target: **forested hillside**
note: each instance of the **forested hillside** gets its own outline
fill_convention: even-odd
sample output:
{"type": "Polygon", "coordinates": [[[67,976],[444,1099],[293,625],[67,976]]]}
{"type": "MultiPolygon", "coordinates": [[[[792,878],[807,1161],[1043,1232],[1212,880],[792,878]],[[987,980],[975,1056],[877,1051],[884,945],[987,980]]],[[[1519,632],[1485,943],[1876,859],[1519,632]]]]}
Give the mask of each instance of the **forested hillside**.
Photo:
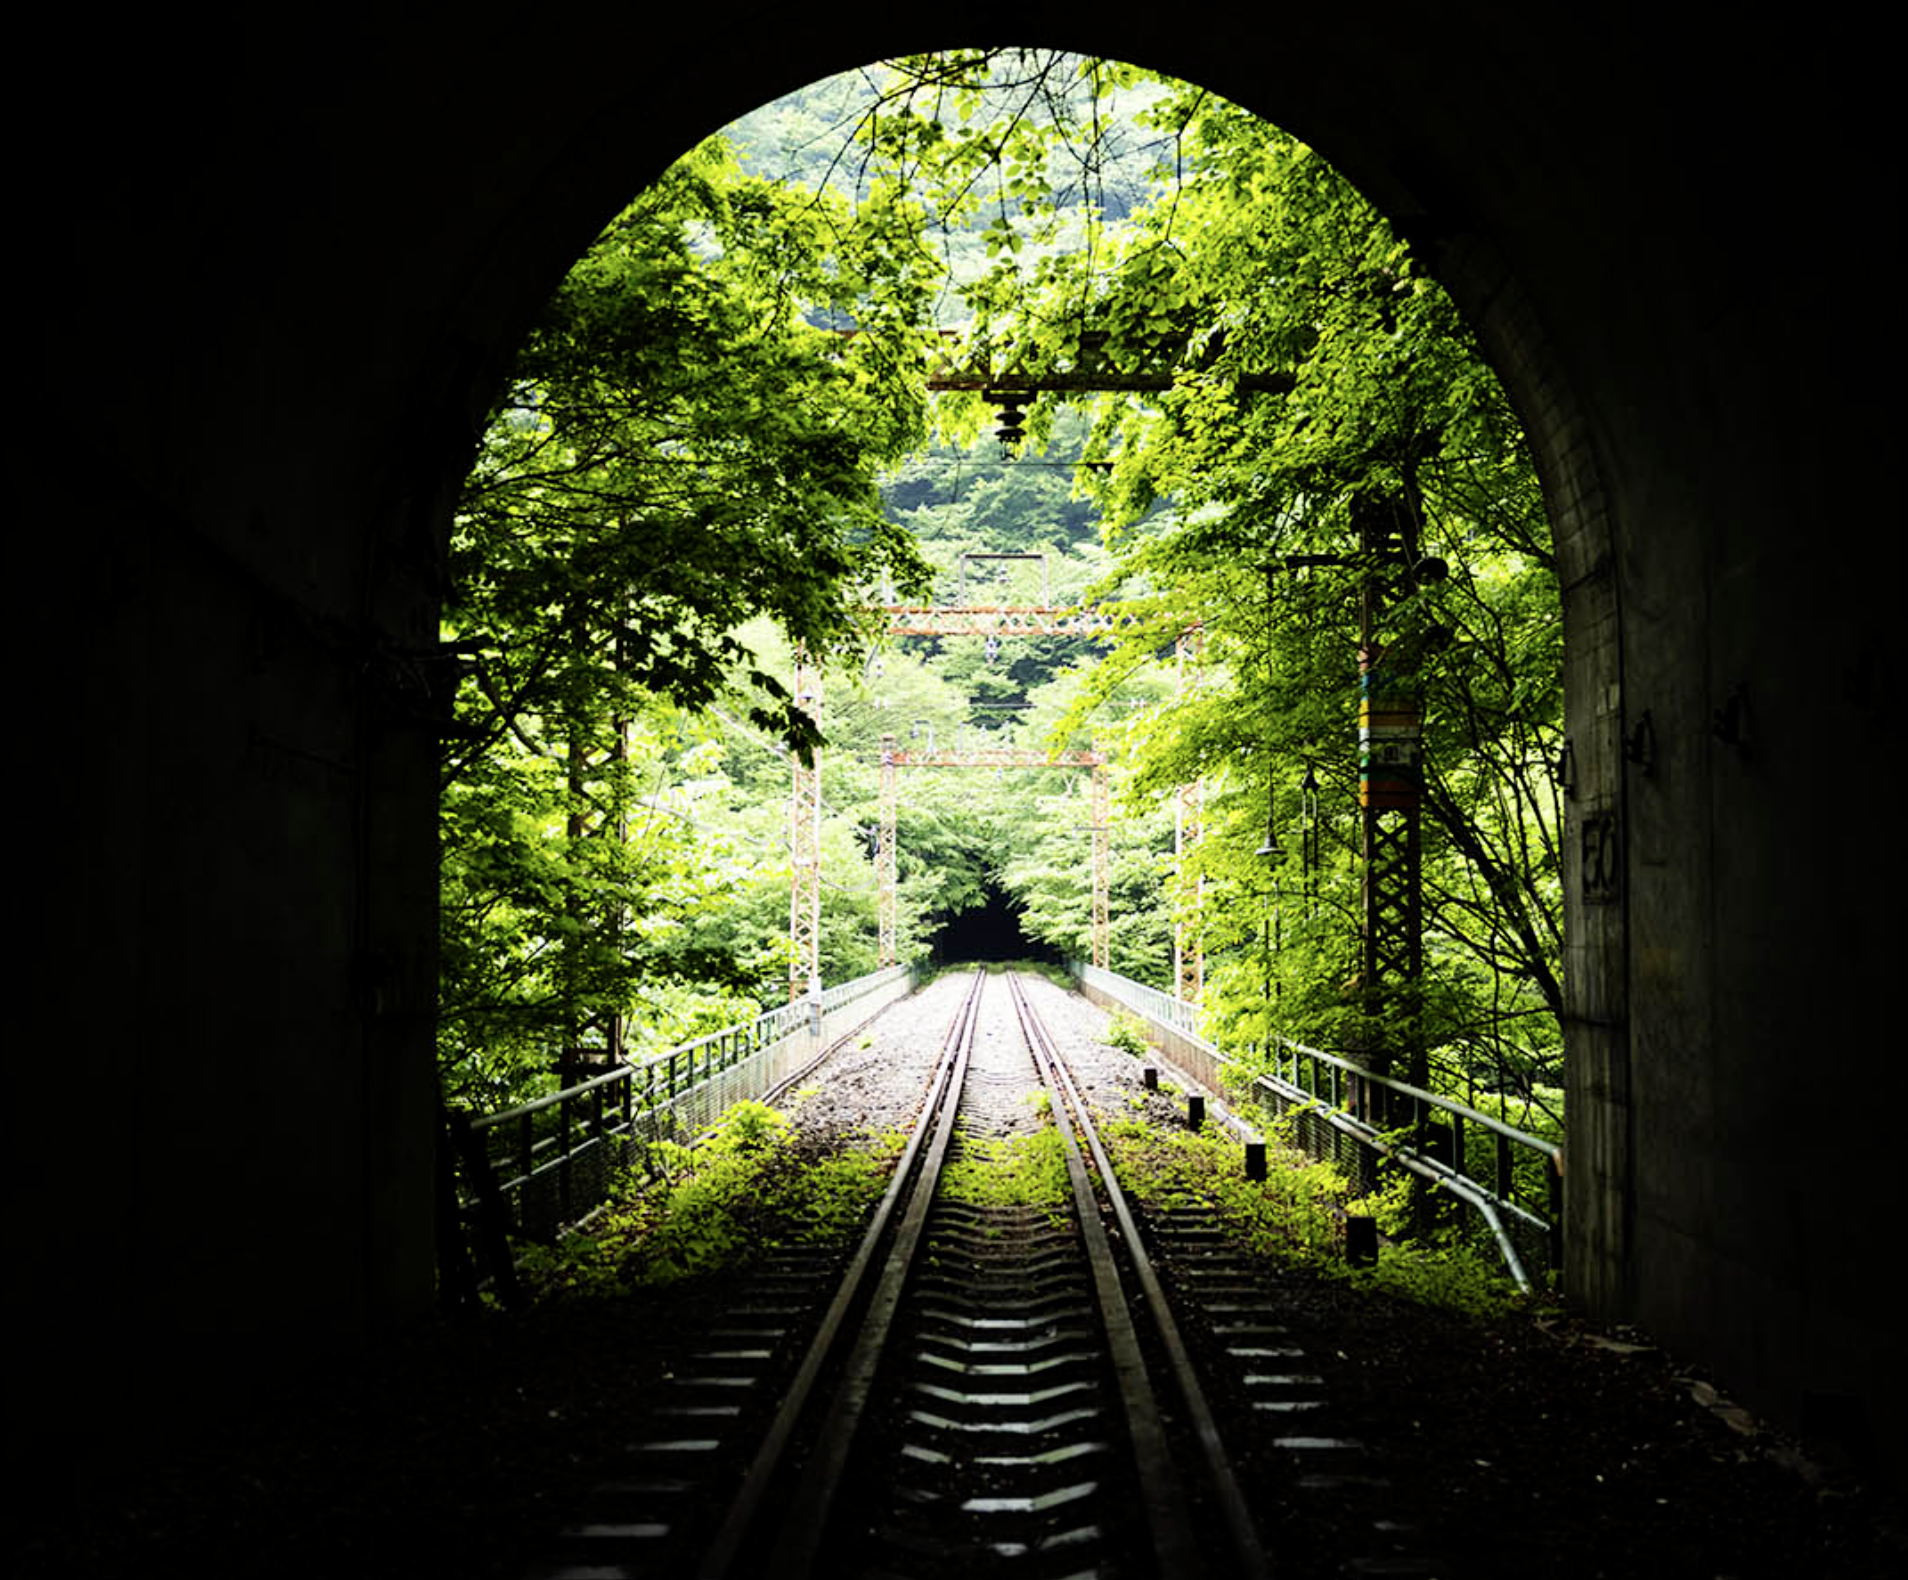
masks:
{"type": "MultiPolygon", "coordinates": [[[[786,983],[788,756],[812,744],[788,696],[794,642],[823,655],[824,979],[873,967],[879,742],[1104,746],[1115,753],[1112,967],[1170,986],[1174,910],[1205,939],[1208,1030],[1234,1047],[1282,1034],[1359,1050],[1416,1038],[1446,1083],[1548,1097],[1559,1046],[1559,624],[1547,524],[1517,424],[1461,322],[1410,248],[1307,147],[1202,91],[1119,66],[1018,52],[916,60],[820,84],[749,117],[642,195],[580,265],[533,336],[471,480],[460,522],[451,634],[469,649],[445,799],[446,1079],[473,1096],[521,1091],[564,1045],[650,1047],[744,1015],[786,983]],[[1407,1028],[1358,981],[1360,598],[1381,582],[1383,665],[1423,703],[1425,975],[1407,1028]],[[883,639],[865,604],[956,601],[1117,603],[1133,617],[1115,641],[883,639]],[[973,367],[1074,388],[1029,395],[1022,441],[996,439],[997,412],[973,394],[926,394],[930,371],[973,367]],[[1204,783],[1207,835],[1187,873],[1173,870],[1174,789],[1204,783]],[[963,554],[1044,554],[1044,561],[962,561],[963,554]]],[[[1090,810],[1077,772],[948,770],[907,774],[899,819],[902,956],[921,957],[947,919],[1006,892],[1027,935],[1077,957],[1087,952],[1090,810]]]]}

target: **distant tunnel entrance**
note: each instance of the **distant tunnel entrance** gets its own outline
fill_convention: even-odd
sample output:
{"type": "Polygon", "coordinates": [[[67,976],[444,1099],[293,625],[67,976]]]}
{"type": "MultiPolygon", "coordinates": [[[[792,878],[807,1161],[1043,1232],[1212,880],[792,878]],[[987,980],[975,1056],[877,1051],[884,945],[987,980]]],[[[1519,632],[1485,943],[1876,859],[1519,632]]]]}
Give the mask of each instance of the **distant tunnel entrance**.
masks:
{"type": "Polygon", "coordinates": [[[938,962],[1031,960],[1062,964],[1062,953],[1052,945],[1026,935],[1020,925],[1021,909],[1011,897],[990,881],[984,885],[982,903],[954,915],[944,923],[933,939],[933,958],[938,962]]]}

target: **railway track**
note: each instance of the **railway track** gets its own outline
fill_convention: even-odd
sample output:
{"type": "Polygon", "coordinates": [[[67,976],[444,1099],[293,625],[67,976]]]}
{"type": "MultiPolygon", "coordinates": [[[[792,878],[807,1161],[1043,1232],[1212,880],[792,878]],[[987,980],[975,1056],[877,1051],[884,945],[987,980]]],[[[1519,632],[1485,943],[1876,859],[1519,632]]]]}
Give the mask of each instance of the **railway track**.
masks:
{"type": "Polygon", "coordinates": [[[1179,1328],[1080,1093],[1017,979],[976,976],[949,1025],[918,1122],[862,1242],[850,1253],[771,1268],[675,1378],[680,1393],[632,1446],[639,1473],[599,1485],[591,1510],[570,1525],[565,1545],[532,1571],[540,1580],[693,1575],[699,1580],[857,1576],[927,1580],[975,1574],[1259,1577],[1271,1568],[1179,1328]],[[971,1182],[1008,1149],[1053,1154],[1055,1137],[1066,1170],[1027,1171],[1040,1188],[1003,1201],[971,1182]]]}

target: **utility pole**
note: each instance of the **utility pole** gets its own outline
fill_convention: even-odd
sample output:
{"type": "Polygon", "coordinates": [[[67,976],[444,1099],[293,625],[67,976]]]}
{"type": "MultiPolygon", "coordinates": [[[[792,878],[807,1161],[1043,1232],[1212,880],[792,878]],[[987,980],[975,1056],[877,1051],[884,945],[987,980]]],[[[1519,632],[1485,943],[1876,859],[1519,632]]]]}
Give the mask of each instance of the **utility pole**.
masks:
{"type": "MultiPolygon", "coordinates": [[[[1187,875],[1203,833],[1203,776],[1181,785],[1176,797],[1175,858],[1180,891],[1175,906],[1174,947],[1174,977],[1179,1001],[1198,1004],[1203,990],[1203,942],[1201,924],[1203,877],[1187,875]]],[[[1189,664],[1196,664],[1203,650],[1203,631],[1197,628],[1176,638],[1178,690],[1182,699],[1187,689],[1189,664]]]]}
{"type": "Polygon", "coordinates": [[[1437,574],[1417,567],[1414,545],[1380,505],[1365,502],[1357,511],[1360,556],[1365,566],[1360,598],[1359,666],[1360,674],[1359,763],[1362,856],[1364,865],[1361,988],[1368,1013],[1391,1004],[1401,1009],[1400,1032],[1369,1053],[1375,1069],[1388,1074],[1402,1053],[1409,1082],[1424,1085],[1426,1055],[1419,1016],[1422,969],[1422,881],[1421,858],[1422,712],[1414,682],[1392,666],[1376,632],[1384,604],[1384,565],[1402,563],[1407,578],[1437,574]]]}
{"type": "Polygon", "coordinates": [[[879,940],[878,964],[884,967],[898,962],[896,928],[897,894],[897,794],[896,735],[885,732],[881,742],[880,811],[879,847],[876,855],[877,867],[879,940]]]}
{"type": "Polygon", "coordinates": [[[1091,766],[1091,790],[1093,857],[1091,928],[1092,964],[1103,970],[1110,970],[1110,792],[1105,754],[1098,752],[1097,745],[1094,755],[1100,759],[1091,766]]]}
{"type": "MultiPolygon", "coordinates": [[[[821,915],[820,835],[821,829],[821,761],[819,748],[806,766],[798,754],[791,754],[792,774],[789,838],[792,866],[790,929],[791,947],[789,1001],[820,992],[819,952],[821,915]]],[[[818,725],[821,711],[821,671],[810,661],[805,648],[798,648],[795,657],[795,698],[798,708],[818,725]]]]}

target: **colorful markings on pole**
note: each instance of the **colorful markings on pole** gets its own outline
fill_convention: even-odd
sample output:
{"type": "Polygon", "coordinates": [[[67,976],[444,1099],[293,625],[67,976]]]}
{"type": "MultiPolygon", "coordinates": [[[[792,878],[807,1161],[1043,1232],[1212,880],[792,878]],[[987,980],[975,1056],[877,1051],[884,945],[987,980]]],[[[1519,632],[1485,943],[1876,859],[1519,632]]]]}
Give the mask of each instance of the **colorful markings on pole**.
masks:
{"type": "Polygon", "coordinates": [[[1401,689],[1393,678],[1369,669],[1362,674],[1359,726],[1360,758],[1360,805],[1373,808],[1412,809],[1418,805],[1422,787],[1422,717],[1415,698],[1401,689]]]}

